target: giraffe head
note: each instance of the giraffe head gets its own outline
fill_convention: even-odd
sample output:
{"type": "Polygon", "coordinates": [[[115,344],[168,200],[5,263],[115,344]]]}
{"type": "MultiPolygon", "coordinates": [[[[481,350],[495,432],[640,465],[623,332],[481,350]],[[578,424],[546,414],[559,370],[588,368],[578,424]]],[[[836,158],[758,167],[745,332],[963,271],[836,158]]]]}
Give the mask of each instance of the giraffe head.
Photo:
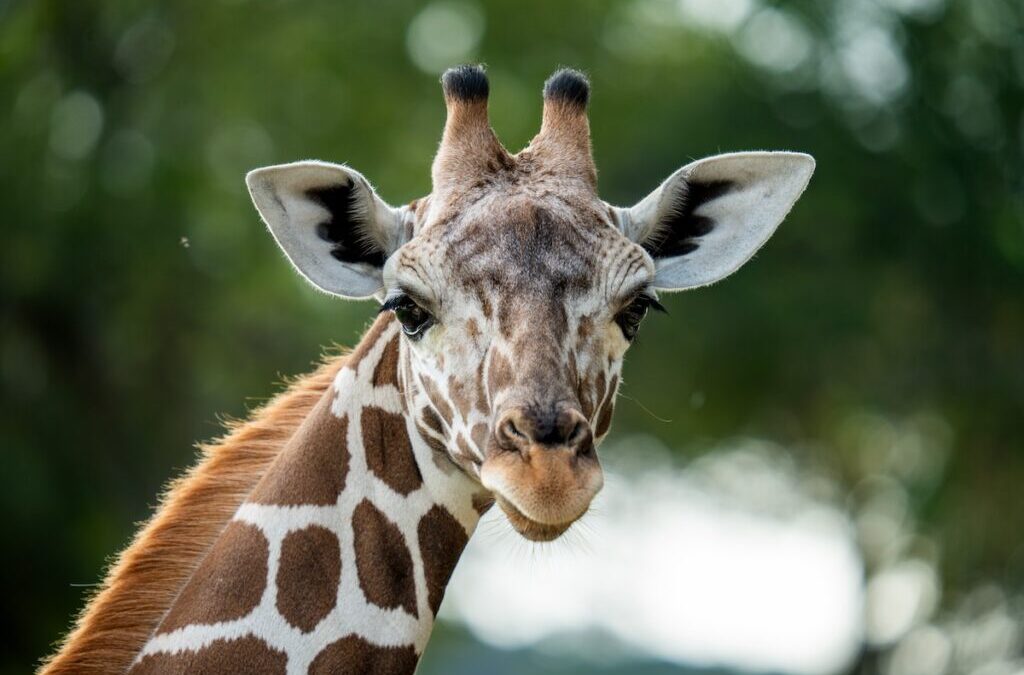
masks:
{"type": "Polygon", "coordinates": [[[394,208],[380,199],[363,175],[346,166],[310,161],[257,169],[246,178],[255,203],[278,243],[297,270],[319,289],[346,298],[375,298],[402,323],[401,376],[410,415],[422,436],[435,450],[489,490],[518,532],[533,540],[553,540],[584,514],[604,481],[595,448],[609,430],[623,357],[647,311],[660,308],[656,293],[705,286],[733,273],[767,240],[803,191],[814,169],[813,158],[799,153],[759,152],[722,155],[685,165],[632,208],[611,207],[598,196],[587,114],[589,85],[584,75],[567,69],[555,73],[545,85],[542,127],[528,147],[513,156],[498,141],[487,120],[488,81],[481,67],[465,66],[450,70],[441,78],[448,115],[441,143],[432,167],[432,193],[406,206],[394,208]]]}

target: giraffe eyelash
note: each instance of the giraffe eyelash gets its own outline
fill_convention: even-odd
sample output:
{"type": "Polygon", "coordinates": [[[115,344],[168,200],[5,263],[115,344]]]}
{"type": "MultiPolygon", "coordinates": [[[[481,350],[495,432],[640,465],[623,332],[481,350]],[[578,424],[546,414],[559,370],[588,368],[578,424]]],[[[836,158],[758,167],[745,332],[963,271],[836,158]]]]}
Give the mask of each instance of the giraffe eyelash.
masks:
{"type": "Polygon", "coordinates": [[[632,342],[636,337],[640,324],[651,308],[664,313],[668,311],[650,294],[641,292],[633,297],[615,316],[615,322],[620,328],[627,341],[632,342]]]}
{"type": "Polygon", "coordinates": [[[643,294],[637,299],[641,299],[646,302],[649,308],[664,314],[667,315],[669,314],[668,310],[655,298],[652,296],[643,294]]]}
{"type": "Polygon", "coordinates": [[[385,300],[379,312],[393,311],[402,327],[403,332],[412,340],[419,340],[427,330],[436,323],[434,316],[407,293],[401,293],[385,300]]]}
{"type": "Polygon", "coordinates": [[[393,311],[397,308],[413,300],[405,293],[400,293],[387,298],[378,310],[378,314],[382,314],[388,311],[393,311]]]}
{"type": "Polygon", "coordinates": [[[649,289],[643,289],[627,296],[628,299],[623,303],[617,313],[621,312],[637,303],[641,303],[648,309],[652,309],[660,313],[668,315],[668,311],[656,298],[649,289]]]}

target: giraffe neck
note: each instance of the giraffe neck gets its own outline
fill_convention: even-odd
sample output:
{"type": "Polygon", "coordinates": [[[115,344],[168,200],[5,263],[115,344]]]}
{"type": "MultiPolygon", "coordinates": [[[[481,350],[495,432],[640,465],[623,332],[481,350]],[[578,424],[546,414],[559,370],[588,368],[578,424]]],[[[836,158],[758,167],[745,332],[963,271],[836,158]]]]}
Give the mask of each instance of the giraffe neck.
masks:
{"type": "Polygon", "coordinates": [[[347,672],[412,673],[425,646],[448,579],[479,518],[474,495],[481,488],[422,438],[407,408],[399,375],[403,349],[396,321],[384,315],[374,323],[334,382],[224,529],[136,659],[130,673],[260,672],[285,674],[347,672]]]}

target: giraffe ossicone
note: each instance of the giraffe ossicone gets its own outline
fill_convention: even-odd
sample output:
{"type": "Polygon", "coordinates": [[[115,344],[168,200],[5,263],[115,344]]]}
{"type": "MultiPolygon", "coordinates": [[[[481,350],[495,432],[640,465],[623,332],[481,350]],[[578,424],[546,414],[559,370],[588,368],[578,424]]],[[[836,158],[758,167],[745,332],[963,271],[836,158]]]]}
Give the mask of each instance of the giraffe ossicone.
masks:
{"type": "Polygon", "coordinates": [[[446,584],[483,511],[496,502],[516,530],[533,541],[557,538],[585,513],[604,482],[595,448],[609,431],[624,354],[649,308],[659,308],[657,292],[703,287],[733,273],[765,243],[802,193],[814,169],[813,158],[796,152],[750,152],[717,156],[685,165],[633,208],[614,207],[599,198],[588,123],[589,83],[578,71],[560,70],[545,83],[542,129],[525,149],[512,155],[499,142],[487,118],[488,81],[482,67],[462,65],[441,78],[448,117],[432,170],[432,192],[404,207],[388,206],[360,173],[344,165],[306,161],[254,170],[246,178],[254,203],[276,241],[299,273],[327,293],[349,298],[377,298],[383,311],[351,355],[334,360],[314,377],[318,388],[287,392],[277,405],[292,412],[280,423],[273,406],[217,445],[174,491],[113,569],[66,642],[42,672],[221,673],[412,673],[426,645],[446,584]],[[233,497],[219,499],[215,516],[196,526],[181,520],[188,511],[203,514],[203,499],[215,500],[207,484],[230,484],[233,497]],[[246,438],[277,438],[279,443],[246,460],[246,438]]]}

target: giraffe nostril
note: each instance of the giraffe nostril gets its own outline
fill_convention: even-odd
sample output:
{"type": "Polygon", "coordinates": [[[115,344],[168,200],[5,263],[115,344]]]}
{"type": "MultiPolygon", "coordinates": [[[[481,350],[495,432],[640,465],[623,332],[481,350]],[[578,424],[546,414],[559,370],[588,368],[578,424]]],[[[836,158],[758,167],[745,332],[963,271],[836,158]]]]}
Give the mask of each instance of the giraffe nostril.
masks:
{"type": "Polygon", "coordinates": [[[526,435],[516,425],[513,419],[510,417],[505,420],[502,425],[502,429],[506,437],[512,440],[529,440],[526,435]]]}
{"type": "Polygon", "coordinates": [[[570,445],[576,445],[585,439],[587,425],[581,421],[576,423],[572,430],[567,438],[567,443],[570,445]]]}

